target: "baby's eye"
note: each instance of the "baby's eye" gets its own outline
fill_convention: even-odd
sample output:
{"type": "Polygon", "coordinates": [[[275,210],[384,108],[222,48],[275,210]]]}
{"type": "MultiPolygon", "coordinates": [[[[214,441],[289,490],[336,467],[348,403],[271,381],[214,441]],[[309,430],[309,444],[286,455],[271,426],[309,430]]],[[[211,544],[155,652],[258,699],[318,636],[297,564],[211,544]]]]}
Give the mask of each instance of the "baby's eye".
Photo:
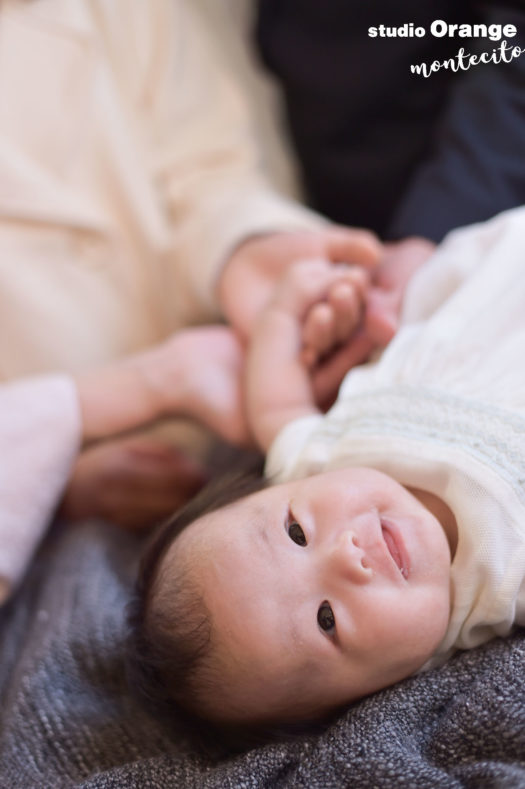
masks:
{"type": "Polygon", "coordinates": [[[287,518],[286,525],[286,529],[287,533],[291,540],[298,545],[303,547],[307,545],[307,542],[305,534],[301,526],[295,519],[291,513],[289,513],[287,518]]]}
{"type": "Polygon", "coordinates": [[[317,615],[318,626],[324,631],[330,634],[335,630],[335,617],[332,609],[328,602],[324,602],[319,608],[317,615]]]}

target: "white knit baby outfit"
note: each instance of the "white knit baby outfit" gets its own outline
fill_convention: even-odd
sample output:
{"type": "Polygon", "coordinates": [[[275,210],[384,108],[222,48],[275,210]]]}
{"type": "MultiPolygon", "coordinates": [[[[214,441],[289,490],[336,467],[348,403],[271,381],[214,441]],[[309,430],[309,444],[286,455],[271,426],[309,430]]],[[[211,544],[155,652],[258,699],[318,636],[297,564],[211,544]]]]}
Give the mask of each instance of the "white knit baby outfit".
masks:
{"type": "Polygon", "coordinates": [[[406,294],[400,331],[378,360],[348,373],[336,402],[327,415],[308,417],[287,425],[271,447],[265,472],[278,482],[344,466],[369,466],[388,474],[404,485],[430,491],[443,499],[454,512],[458,525],[458,544],[451,571],[451,614],[448,631],[429,665],[440,664],[455,648],[471,648],[497,635],[507,635],[513,624],[525,624],[525,208],[503,213],[489,222],[452,232],[434,256],[414,277],[406,294]]]}

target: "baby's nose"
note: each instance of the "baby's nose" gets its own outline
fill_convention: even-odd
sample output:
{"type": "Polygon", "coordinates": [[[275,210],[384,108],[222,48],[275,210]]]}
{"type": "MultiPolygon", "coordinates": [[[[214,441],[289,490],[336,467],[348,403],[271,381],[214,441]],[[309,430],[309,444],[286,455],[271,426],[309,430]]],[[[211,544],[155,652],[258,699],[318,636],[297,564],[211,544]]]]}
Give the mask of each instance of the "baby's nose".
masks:
{"type": "Polygon", "coordinates": [[[357,536],[350,530],[345,530],[338,537],[330,547],[329,555],[327,565],[327,570],[332,576],[359,583],[365,583],[371,579],[372,575],[372,570],[367,561],[366,555],[360,545],[357,536]]]}

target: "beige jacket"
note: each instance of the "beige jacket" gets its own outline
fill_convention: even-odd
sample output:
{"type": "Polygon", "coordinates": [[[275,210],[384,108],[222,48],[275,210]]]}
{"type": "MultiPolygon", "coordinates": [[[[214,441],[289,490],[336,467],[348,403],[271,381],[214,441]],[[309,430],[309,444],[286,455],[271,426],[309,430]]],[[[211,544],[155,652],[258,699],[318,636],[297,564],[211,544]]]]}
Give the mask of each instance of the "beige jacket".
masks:
{"type": "Polygon", "coordinates": [[[261,177],[244,106],[229,76],[225,73],[189,0],[6,0],[0,6],[0,379],[58,368],[72,370],[126,353],[160,339],[182,325],[212,319],[219,314],[213,288],[221,265],[238,242],[255,233],[316,225],[317,217],[276,195],[261,177]]]}

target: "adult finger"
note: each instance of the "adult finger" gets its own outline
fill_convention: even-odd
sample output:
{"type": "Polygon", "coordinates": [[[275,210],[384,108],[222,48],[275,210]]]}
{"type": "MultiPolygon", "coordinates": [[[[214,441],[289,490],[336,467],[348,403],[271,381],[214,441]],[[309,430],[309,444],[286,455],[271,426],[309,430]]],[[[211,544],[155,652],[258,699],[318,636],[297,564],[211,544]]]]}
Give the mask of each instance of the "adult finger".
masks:
{"type": "Polygon", "coordinates": [[[368,298],[364,322],[367,334],[376,346],[383,347],[387,345],[396,333],[399,323],[399,312],[400,306],[397,294],[383,290],[379,288],[371,288],[368,298]]]}
{"type": "Polygon", "coordinates": [[[384,247],[374,234],[367,230],[338,227],[327,230],[325,236],[325,253],[332,262],[343,262],[362,265],[368,268],[374,268],[379,264],[384,253],[384,247]]]}

